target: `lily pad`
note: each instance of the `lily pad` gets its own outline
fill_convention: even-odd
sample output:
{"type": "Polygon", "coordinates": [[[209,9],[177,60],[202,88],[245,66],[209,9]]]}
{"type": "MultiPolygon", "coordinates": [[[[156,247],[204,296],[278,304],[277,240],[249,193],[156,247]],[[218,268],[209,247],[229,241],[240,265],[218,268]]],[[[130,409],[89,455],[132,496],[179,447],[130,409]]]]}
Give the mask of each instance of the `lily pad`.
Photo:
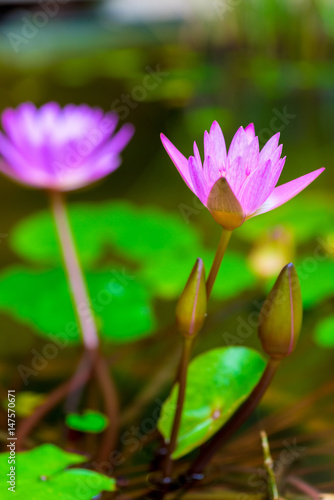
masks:
{"type": "Polygon", "coordinates": [[[107,428],[109,421],[107,417],[103,414],[99,412],[91,410],[85,410],[82,414],[76,413],[69,413],[66,417],[66,424],[69,428],[83,432],[94,433],[98,433],[102,432],[107,428]]]}
{"type": "Polygon", "coordinates": [[[317,344],[321,347],[326,348],[334,348],[334,315],[323,319],[318,323],[316,327],[314,339],[317,344]]]}
{"type": "Polygon", "coordinates": [[[15,492],[9,490],[11,484],[2,485],[2,500],[14,498],[18,500],[45,500],[45,498],[61,498],[65,500],[90,500],[103,491],[116,491],[116,480],[103,475],[86,469],[65,469],[69,466],[86,462],[87,458],[81,455],[66,452],[52,444],[44,444],[30,451],[16,453],[15,463],[8,464],[8,452],[0,453],[0,469],[2,478],[7,476],[10,471],[15,472],[15,492]]]}
{"type": "MultiPolygon", "coordinates": [[[[70,219],[81,260],[84,266],[92,268],[99,260],[105,256],[108,249],[115,261],[123,259],[137,269],[131,273],[145,284],[152,295],[165,299],[176,299],[183,289],[196,258],[203,257],[208,271],[215,253],[204,248],[199,234],[194,226],[185,224],[179,214],[171,214],[154,207],[139,208],[125,202],[114,202],[97,205],[84,204],[74,205],[69,208],[70,219]]],[[[11,236],[10,243],[17,254],[32,261],[42,262],[49,265],[60,265],[61,259],[52,218],[49,212],[43,211],[26,219],[17,225],[11,236]]],[[[229,250],[224,260],[224,271],[219,273],[212,295],[219,299],[232,297],[254,285],[255,278],[243,256],[229,250]],[[231,274],[233,279],[229,280],[231,274]]]]}
{"type": "MultiPolygon", "coordinates": [[[[75,239],[80,255],[81,262],[85,265],[91,265],[105,255],[106,249],[112,248],[117,254],[136,262],[149,262],[153,257],[157,257],[170,252],[181,255],[199,244],[199,236],[193,227],[185,224],[180,217],[167,213],[156,207],[139,208],[126,202],[111,202],[100,204],[81,204],[69,206],[69,216],[75,239]]],[[[48,264],[56,264],[61,262],[61,257],[53,220],[49,211],[42,211],[21,221],[12,232],[10,239],[10,244],[17,254],[27,259],[48,264]]]]}
{"type": "MultiPolygon", "coordinates": [[[[245,347],[224,347],[211,350],[195,358],[189,366],[187,387],[177,445],[172,458],[177,459],[185,455],[205,442],[217,432],[233,414],[249,395],[260,380],[266,365],[264,358],[255,350],[245,347]]],[[[158,428],[166,440],[170,437],[177,399],[178,385],[174,385],[170,397],[164,403],[158,424],[158,428]]]]}
{"type": "MultiPolygon", "coordinates": [[[[16,319],[27,324],[39,334],[57,342],[57,338],[65,339],[69,343],[78,343],[80,339],[80,334],[78,329],[65,275],[62,269],[54,269],[41,271],[31,270],[21,266],[13,266],[5,270],[0,276],[0,310],[8,313],[16,319]]],[[[155,320],[148,293],[145,287],[130,274],[125,273],[123,269],[114,267],[108,270],[87,273],[86,277],[93,307],[101,335],[106,341],[119,343],[132,341],[147,336],[155,330],[155,320]]],[[[81,311],[83,319],[87,318],[88,305],[82,304],[81,311]]]]}

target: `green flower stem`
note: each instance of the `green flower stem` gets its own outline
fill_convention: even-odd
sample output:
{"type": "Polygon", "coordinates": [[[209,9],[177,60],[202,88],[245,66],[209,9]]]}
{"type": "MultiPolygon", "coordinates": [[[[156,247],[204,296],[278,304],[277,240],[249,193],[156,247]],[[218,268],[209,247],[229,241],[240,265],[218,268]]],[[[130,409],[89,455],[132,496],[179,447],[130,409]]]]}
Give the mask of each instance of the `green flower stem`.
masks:
{"type": "Polygon", "coordinates": [[[91,311],[91,304],[88,293],[87,287],[80,264],[69,220],[63,195],[59,192],[51,191],[50,194],[51,207],[53,214],[63,257],[64,265],[67,275],[73,302],[82,335],[84,345],[86,350],[91,351],[97,351],[99,344],[99,339],[97,331],[96,320],[91,311]],[[84,307],[85,313],[85,317],[82,316],[80,312],[84,307]]]}
{"type": "Polygon", "coordinates": [[[267,435],[265,431],[261,431],[261,442],[263,451],[264,459],[264,465],[266,469],[268,476],[268,483],[270,499],[273,500],[279,500],[279,496],[274,469],[274,463],[271,454],[268,440],[267,435]]]}
{"type": "Polygon", "coordinates": [[[215,281],[222,261],[230,239],[233,231],[223,229],[218,245],[217,249],[206,284],[207,290],[207,299],[209,299],[215,281]]]}
{"type": "Polygon", "coordinates": [[[228,422],[214,436],[210,441],[201,447],[199,455],[186,474],[186,478],[190,483],[201,477],[203,471],[212,458],[225,442],[236,432],[252,413],[258,405],[270,384],[280,364],[281,360],[278,360],[270,358],[266,368],[259,382],[250,395],[228,422]]]}
{"type": "Polygon", "coordinates": [[[187,377],[188,367],[193,345],[193,338],[185,338],[183,344],[183,349],[180,362],[178,376],[178,392],[177,405],[172,428],[171,435],[163,468],[163,473],[164,481],[167,482],[171,476],[173,465],[172,456],[177,444],[177,438],[180,425],[185,397],[187,377]]]}

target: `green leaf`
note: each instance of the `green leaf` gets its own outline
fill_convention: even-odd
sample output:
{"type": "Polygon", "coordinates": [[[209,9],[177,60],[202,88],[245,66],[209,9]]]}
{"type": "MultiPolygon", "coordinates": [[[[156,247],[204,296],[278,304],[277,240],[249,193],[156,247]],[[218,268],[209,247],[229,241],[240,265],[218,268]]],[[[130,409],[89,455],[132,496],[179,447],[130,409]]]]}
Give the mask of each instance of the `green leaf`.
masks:
{"type": "Polygon", "coordinates": [[[315,334],[314,339],[317,344],[321,347],[326,348],[334,348],[334,316],[330,316],[325,318],[318,323],[315,330],[315,334]]]}
{"type": "MultiPolygon", "coordinates": [[[[185,224],[181,217],[168,214],[156,207],[140,208],[125,202],[110,202],[102,204],[77,204],[69,207],[69,215],[76,243],[79,250],[81,261],[84,265],[90,265],[100,258],[104,256],[107,248],[112,248],[122,255],[136,262],[150,262],[151,258],[160,256],[171,252],[175,255],[187,252],[199,243],[199,238],[193,227],[185,224]]],[[[10,244],[17,254],[30,260],[49,264],[60,263],[61,259],[53,221],[51,215],[48,211],[44,211],[27,218],[18,224],[12,233],[10,239],[10,244]]]]}
{"type": "Polygon", "coordinates": [[[97,433],[103,432],[107,428],[109,421],[107,417],[103,414],[99,412],[91,410],[86,410],[81,414],[75,413],[71,413],[66,416],[66,425],[71,428],[82,432],[97,433]]]}
{"type": "MultiPolygon", "coordinates": [[[[257,281],[256,277],[252,272],[244,255],[229,249],[224,257],[221,268],[218,273],[212,292],[212,297],[218,299],[225,299],[234,297],[246,290],[252,289],[256,285],[257,281]]],[[[214,256],[214,252],[204,254],[203,259],[207,270],[210,269],[214,256]]]]}
{"type": "MultiPolygon", "coordinates": [[[[201,256],[204,262],[206,271],[208,273],[214,258],[214,252],[203,249],[200,246],[196,248],[196,253],[192,252],[178,256],[168,255],[162,255],[160,259],[152,260],[150,266],[144,266],[138,275],[145,281],[152,292],[157,296],[167,299],[173,299],[178,297],[182,291],[188,278],[192,268],[194,255],[201,256]]],[[[248,289],[251,289],[256,283],[256,279],[243,255],[234,251],[228,250],[224,259],[216,280],[212,293],[213,298],[218,299],[222,299],[231,298],[248,289]]]]}
{"type": "MultiPolygon", "coordinates": [[[[215,434],[233,414],[248,396],[259,381],[265,368],[265,362],[262,356],[255,350],[245,347],[224,347],[211,350],[195,358],[189,365],[188,379],[186,393],[177,446],[173,454],[174,459],[180,458],[202,444],[215,434]]],[[[178,385],[172,388],[171,394],[164,404],[158,424],[158,428],[166,440],[170,437],[177,399],[178,385]]]]}
{"type": "MultiPolygon", "coordinates": [[[[139,208],[123,201],[96,205],[85,204],[73,205],[69,209],[71,223],[83,265],[92,267],[94,263],[105,256],[108,249],[112,250],[114,259],[125,259],[136,267],[135,275],[143,281],[153,295],[166,299],[175,299],[182,292],[194,262],[198,257],[202,257],[208,270],[215,254],[203,248],[201,239],[194,226],[185,224],[179,214],[173,215],[154,207],[139,208]]],[[[10,244],[17,254],[30,260],[50,264],[61,264],[61,258],[51,215],[45,211],[27,218],[16,226],[10,238],[10,244]]],[[[228,251],[223,264],[224,270],[220,272],[212,294],[218,299],[236,296],[240,292],[254,285],[255,279],[242,255],[228,251]]]]}
{"type": "Polygon", "coordinates": [[[7,489],[11,484],[2,485],[2,500],[14,498],[18,500],[44,500],[48,498],[61,498],[65,500],[90,500],[103,491],[116,491],[116,480],[98,473],[84,469],[77,469],[63,470],[68,466],[88,461],[85,456],[66,452],[51,444],[45,444],[29,451],[17,453],[13,464],[8,463],[8,452],[0,453],[0,475],[5,478],[10,471],[11,466],[15,467],[16,479],[15,493],[7,489]]]}
{"type": "MultiPolygon", "coordinates": [[[[18,320],[27,324],[39,334],[55,340],[59,335],[60,343],[64,339],[71,343],[78,343],[80,338],[64,272],[60,269],[38,271],[27,269],[21,266],[14,266],[5,270],[0,276],[0,310],[7,312],[18,320]]],[[[132,341],[148,335],[155,330],[155,321],[148,292],[142,284],[132,276],[124,274],[124,269],[113,268],[108,270],[87,273],[86,277],[93,307],[102,337],[106,340],[118,343],[132,341]]],[[[84,303],[81,310],[84,320],[87,313],[87,307],[84,303]]]]}

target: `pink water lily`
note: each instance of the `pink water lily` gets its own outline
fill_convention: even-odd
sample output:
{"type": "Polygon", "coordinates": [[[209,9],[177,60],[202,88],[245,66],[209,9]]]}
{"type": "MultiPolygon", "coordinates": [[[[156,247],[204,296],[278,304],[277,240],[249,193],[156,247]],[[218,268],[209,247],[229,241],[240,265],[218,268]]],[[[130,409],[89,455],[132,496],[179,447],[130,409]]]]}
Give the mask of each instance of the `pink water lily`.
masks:
{"type": "Polygon", "coordinates": [[[295,196],[313,181],[325,168],[319,169],[280,186],[276,187],[285,162],[285,157],[281,159],[282,147],[279,143],[279,133],[275,134],[260,151],[258,138],[255,134],[254,125],[250,123],[246,128],[240,127],[234,136],[227,152],[224,136],[218,123],[214,120],[209,133],[205,130],[204,139],[204,160],[203,164],[196,142],[194,142],[194,155],[187,158],[161,133],[161,140],[167,152],[187,185],[209,210],[217,222],[227,229],[233,229],[239,226],[248,218],[273,210],[288,201],[295,196]]]}
{"type": "Polygon", "coordinates": [[[70,104],[62,108],[56,103],[50,102],[38,109],[31,103],[24,103],[15,109],[8,108],[2,114],[2,123],[5,134],[0,133],[0,153],[3,157],[0,161],[0,171],[17,181],[34,187],[60,191],[74,190],[98,180],[118,168],[121,162],[120,154],[133,135],[134,129],[131,124],[126,124],[115,134],[118,118],[114,112],[105,113],[100,108],[92,108],[87,105],[77,105],[70,104]]]}

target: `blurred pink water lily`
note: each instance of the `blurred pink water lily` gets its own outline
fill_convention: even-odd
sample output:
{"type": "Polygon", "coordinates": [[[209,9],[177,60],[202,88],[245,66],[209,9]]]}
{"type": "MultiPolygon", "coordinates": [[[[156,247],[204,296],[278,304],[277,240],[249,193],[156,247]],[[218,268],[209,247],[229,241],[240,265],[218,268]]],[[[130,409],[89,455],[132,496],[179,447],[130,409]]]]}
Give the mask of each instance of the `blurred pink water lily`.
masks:
{"type": "Polygon", "coordinates": [[[230,146],[227,152],[223,134],[218,123],[214,120],[209,133],[205,130],[204,139],[204,160],[203,165],[196,142],[194,142],[194,155],[187,158],[161,133],[161,139],[165,149],[187,185],[209,210],[217,222],[227,229],[232,230],[239,226],[248,218],[273,210],[288,201],[295,196],[320,175],[324,168],[319,169],[280,186],[276,187],[285,162],[285,157],[281,159],[282,147],[279,143],[279,133],[275,134],[260,151],[258,138],[255,134],[254,125],[250,123],[246,128],[240,127],[234,136],[230,146]]]}
{"type": "Polygon", "coordinates": [[[2,123],[5,134],[0,133],[0,153],[3,157],[0,161],[0,171],[17,181],[34,187],[60,191],[65,191],[77,189],[100,179],[117,169],[121,162],[119,155],[131,138],[134,132],[134,127],[130,124],[125,124],[118,132],[114,133],[119,119],[116,114],[111,112],[105,113],[100,108],[92,108],[87,105],[77,105],[70,104],[62,108],[56,103],[52,102],[44,105],[38,109],[31,103],[24,103],[15,109],[8,108],[2,114],[2,123]]]}

